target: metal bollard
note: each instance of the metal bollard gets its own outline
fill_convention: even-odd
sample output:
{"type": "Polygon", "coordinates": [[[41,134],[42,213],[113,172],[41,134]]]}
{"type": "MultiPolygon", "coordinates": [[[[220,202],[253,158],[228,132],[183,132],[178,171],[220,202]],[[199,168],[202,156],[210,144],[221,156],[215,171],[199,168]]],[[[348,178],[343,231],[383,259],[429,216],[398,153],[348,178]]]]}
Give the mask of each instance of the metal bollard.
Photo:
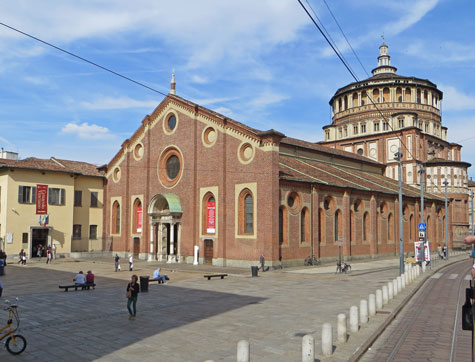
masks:
{"type": "Polygon", "coordinates": [[[314,338],[312,335],[305,335],[302,340],[302,362],[314,362],[315,359],[314,338]]]}
{"type": "Polygon", "coordinates": [[[394,297],[398,295],[397,280],[398,279],[394,279],[392,282],[393,288],[393,295],[394,297]]]}
{"type": "Polygon", "coordinates": [[[341,343],[346,343],[347,339],[347,323],[346,314],[342,313],[337,315],[337,341],[341,343]]]}
{"type": "Polygon", "coordinates": [[[350,331],[354,333],[354,332],[358,332],[359,328],[358,315],[358,307],[356,306],[351,306],[350,309],[349,321],[350,325],[350,331]]]}
{"type": "Polygon", "coordinates": [[[399,275],[396,279],[397,285],[397,289],[399,294],[402,290],[402,279],[399,275]]]}
{"type": "Polygon", "coordinates": [[[388,282],[388,286],[387,284],[388,290],[388,296],[389,300],[393,299],[394,295],[393,294],[393,286],[392,282],[388,282]]]}
{"type": "Polygon", "coordinates": [[[376,309],[378,310],[382,309],[383,305],[383,294],[381,289],[377,289],[376,292],[376,309]]]}
{"type": "Polygon", "coordinates": [[[376,299],[375,294],[370,294],[368,300],[368,312],[369,316],[375,316],[376,314],[376,299]]]}
{"type": "Polygon", "coordinates": [[[331,323],[324,323],[322,327],[322,354],[325,356],[331,356],[333,352],[333,340],[332,327],[331,323]]]}
{"type": "Polygon", "coordinates": [[[368,323],[368,301],[364,299],[360,300],[360,320],[361,324],[365,324],[368,323]]]}
{"type": "Polygon", "coordinates": [[[237,349],[237,362],[249,362],[250,360],[250,346],[249,341],[245,340],[242,340],[238,342],[237,349]]]}
{"type": "Polygon", "coordinates": [[[388,304],[389,300],[388,291],[388,286],[386,285],[385,284],[382,288],[382,301],[383,305],[384,305],[388,304]]]}
{"type": "Polygon", "coordinates": [[[407,274],[402,274],[401,277],[401,289],[405,289],[406,285],[406,280],[407,274]]]}

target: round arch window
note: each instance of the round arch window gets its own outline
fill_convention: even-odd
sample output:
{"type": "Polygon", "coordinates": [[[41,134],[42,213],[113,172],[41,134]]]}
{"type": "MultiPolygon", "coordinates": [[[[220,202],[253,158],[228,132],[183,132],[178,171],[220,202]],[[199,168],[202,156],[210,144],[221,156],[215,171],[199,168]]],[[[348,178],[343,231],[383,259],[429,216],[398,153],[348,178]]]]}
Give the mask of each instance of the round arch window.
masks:
{"type": "Polygon", "coordinates": [[[158,171],[158,177],[161,184],[166,187],[170,188],[176,185],[180,180],[183,173],[183,165],[184,167],[183,158],[181,152],[176,148],[172,146],[163,151],[159,158],[158,171]]]}
{"type": "Polygon", "coordinates": [[[173,134],[176,130],[178,126],[179,120],[178,115],[173,111],[172,111],[164,118],[163,123],[163,129],[165,134],[169,135],[173,134]]]}
{"type": "Polygon", "coordinates": [[[170,180],[174,180],[178,175],[180,170],[180,162],[179,158],[175,155],[171,155],[167,160],[166,163],[166,169],[167,175],[170,180]]]}
{"type": "Polygon", "coordinates": [[[302,200],[300,194],[295,191],[293,191],[288,195],[287,200],[287,204],[291,213],[293,214],[297,214],[301,211],[302,205],[302,200]]]}
{"type": "Polygon", "coordinates": [[[169,130],[172,131],[175,129],[177,121],[175,115],[173,115],[168,118],[167,125],[169,130]]]}

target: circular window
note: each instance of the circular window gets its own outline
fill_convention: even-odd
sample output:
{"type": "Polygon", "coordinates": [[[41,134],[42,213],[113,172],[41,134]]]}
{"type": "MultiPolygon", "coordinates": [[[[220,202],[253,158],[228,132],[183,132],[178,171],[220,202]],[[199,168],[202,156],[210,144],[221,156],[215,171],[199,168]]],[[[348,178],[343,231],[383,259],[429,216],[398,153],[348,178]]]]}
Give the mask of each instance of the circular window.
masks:
{"type": "Polygon", "coordinates": [[[251,162],[254,156],[254,150],[253,146],[249,143],[244,143],[239,147],[238,151],[238,155],[240,162],[246,164],[251,162]]]}
{"type": "Polygon", "coordinates": [[[175,186],[179,181],[183,173],[183,158],[181,153],[176,147],[170,147],[163,151],[159,159],[158,170],[158,175],[160,183],[164,186],[170,188],[175,186]]]}
{"type": "Polygon", "coordinates": [[[382,202],[380,205],[380,213],[384,215],[385,216],[387,215],[388,211],[388,206],[386,202],[382,202]]]}
{"type": "Polygon", "coordinates": [[[287,204],[289,207],[291,213],[295,214],[299,213],[302,205],[301,197],[300,196],[297,192],[294,191],[290,193],[287,198],[287,204]]]}
{"type": "Polygon", "coordinates": [[[362,148],[360,148],[357,150],[357,154],[359,155],[363,155],[363,151],[364,152],[362,148]]]}
{"type": "Polygon", "coordinates": [[[324,198],[323,202],[323,206],[325,210],[327,213],[328,214],[334,211],[336,207],[334,199],[330,196],[328,196],[324,198]]]}
{"type": "Polygon", "coordinates": [[[144,152],[144,148],[142,144],[140,143],[136,145],[133,152],[134,157],[136,160],[140,160],[143,156],[144,152]]]}
{"type": "Polygon", "coordinates": [[[165,119],[163,123],[163,128],[165,133],[169,135],[174,133],[177,129],[179,120],[177,114],[173,112],[174,113],[169,113],[169,114],[165,119]]]}
{"type": "Polygon", "coordinates": [[[209,147],[215,144],[215,143],[217,139],[217,133],[215,129],[211,127],[207,127],[209,128],[205,128],[202,135],[202,140],[205,146],[209,147]]]}
{"type": "Polygon", "coordinates": [[[363,204],[361,200],[360,199],[356,199],[358,200],[355,200],[353,207],[355,212],[357,213],[361,211],[363,208],[363,204]]]}
{"type": "Polygon", "coordinates": [[[180,170],[180,162],[177,156],[176,155],[172,155],[167,159],[166,164],[166,168],[167,176],[168,176],[170,180],[174,180],[178,175],[180,170]]]}
{"type": "Polygon", "coordinates": [[[176,117],[173,115],[169,117],[167,122],[168,128],[168,129],[172,131],[173,130],[175,129],[177,121],[176,122],[176,117]]]}
{"type": "Polygon", "coordinates": [[[113,179],[116,183],[117,182],[120,180],[121,172],[119,167],[116,167],[113,172],[113,179]]]}

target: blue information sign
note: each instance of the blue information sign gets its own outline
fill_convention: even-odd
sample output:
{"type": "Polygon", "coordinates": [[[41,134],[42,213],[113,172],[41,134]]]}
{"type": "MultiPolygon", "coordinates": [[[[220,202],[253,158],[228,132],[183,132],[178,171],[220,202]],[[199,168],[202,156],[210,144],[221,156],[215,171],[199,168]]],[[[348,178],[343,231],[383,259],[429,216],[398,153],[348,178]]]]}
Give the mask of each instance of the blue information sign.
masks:
{"type": "Polygon", "coordinates": [[[426,224],[424,223],[419,223],[418,225],[418,229],[422,231],[425,231],[426,229],[426,224]]]}

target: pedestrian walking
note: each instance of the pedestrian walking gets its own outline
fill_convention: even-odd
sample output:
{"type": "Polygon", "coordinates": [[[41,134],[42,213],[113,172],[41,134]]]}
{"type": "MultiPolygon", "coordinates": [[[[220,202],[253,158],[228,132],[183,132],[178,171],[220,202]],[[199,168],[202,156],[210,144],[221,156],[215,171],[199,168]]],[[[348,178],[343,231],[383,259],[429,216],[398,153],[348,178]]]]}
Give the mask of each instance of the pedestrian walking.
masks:
{"type": "Polygon", "coordinates": [[[47,264],[52,262],[52,256],[51,247],[48,246],[46,253],[46,259],[47,257],[46,264],[47,264]]]}
{"type": "Polygon", "coordinates": [[[127,308],[129,313],[129,320],[134,320],[136,315],[136,306],[138,294],[140,291],[140,287],[138,283],[138,279],[137,275],[132,275],[131,280],[132,281],[128,283],[126,291],[127,304],[127,308]]]}
{"type": "Polygon", "coordinates": [[[115,256],[115,271],[116,273],[119,269],[120,272],[120,258],[117,253],[115,256]]]}
{"type": "Polygon", "coordinates": [[[129,271],[133,271],[133,253],[129,258],[129,271]]]}
{"type": "Polygon", "coordinates": [[[37,256],[41,262],[41,260],[43,252],[43,248],[41,244],[39,244],[37,250],[37,256]]]}

